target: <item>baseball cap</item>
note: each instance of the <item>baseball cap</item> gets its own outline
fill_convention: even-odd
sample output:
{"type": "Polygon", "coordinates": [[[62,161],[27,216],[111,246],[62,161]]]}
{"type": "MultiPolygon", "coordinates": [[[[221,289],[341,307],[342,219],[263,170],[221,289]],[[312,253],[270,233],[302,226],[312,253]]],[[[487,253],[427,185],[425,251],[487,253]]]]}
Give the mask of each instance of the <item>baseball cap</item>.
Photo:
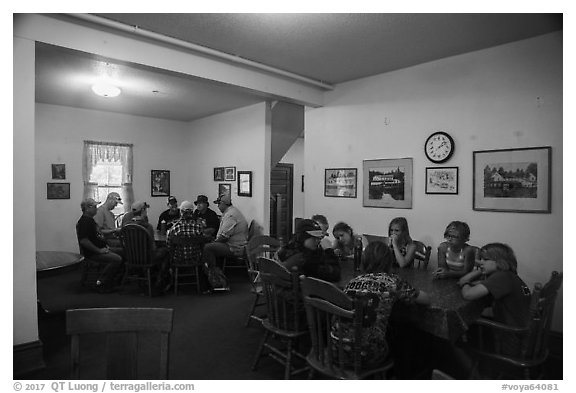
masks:
{"type": "Polygon", "coordinates": [[[120,195],[116,192],[110,192],[107,196],[107,200],[114,199],[120,204],[123,205],[122,199],[121,199],[120,195]]]}
{"type": "Polygon", "coordinates": [[[192,202],[188,201],[183,201],[180,206],[180,210],[184,211],[188,210],[192,210],[194,209],[194,205],[192,202]]]}
{"type": "Polygon", "coordinates": [[[86,198],[81,202],[81,206],[93,205],[96,206],[102,202],[96,201],[92,198],[86,198]]]}
{"type": "Polygon", "coordinates": [[[167,202],[170,205],[177,205],[177,199],[173,196],[169,196],[167,202]]]}
{"type": "Polygon", "coordinates": [[[212,203],[216,204],[223,203],[229,205],[231,205],[231,197],[229,194],[225,194],[223,193],[212,203]]]}
{"type": "Polygon", "coordinates": [[[150,206],[148,203],[140,201],[137,201],[133,203],[131,209],[133,211],[139,211],[144,209],[145,208],[149,208],[150,206]]]}
{"type": "Polygon", "coordinates": [[[296,233],[303,233],[305,232],[312,236],[320,238],[324,238],[324,233],[316,222],[310,219],[302,219],[298,224],[296,229],[296,233]]]}

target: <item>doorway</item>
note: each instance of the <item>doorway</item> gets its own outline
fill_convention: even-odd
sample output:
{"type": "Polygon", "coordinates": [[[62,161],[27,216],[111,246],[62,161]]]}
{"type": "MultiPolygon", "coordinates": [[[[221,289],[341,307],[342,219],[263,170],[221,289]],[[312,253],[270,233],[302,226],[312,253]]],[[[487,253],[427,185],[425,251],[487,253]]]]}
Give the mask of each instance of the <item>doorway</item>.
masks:
{"type": "Polygon", "coordinates": [[[288,242],[292,234],[293,210],[293,178],[294,164],[285,164],[279,163],[271,170],[270,183],[270,235],[277,238],[283,246],[288,242]]]}

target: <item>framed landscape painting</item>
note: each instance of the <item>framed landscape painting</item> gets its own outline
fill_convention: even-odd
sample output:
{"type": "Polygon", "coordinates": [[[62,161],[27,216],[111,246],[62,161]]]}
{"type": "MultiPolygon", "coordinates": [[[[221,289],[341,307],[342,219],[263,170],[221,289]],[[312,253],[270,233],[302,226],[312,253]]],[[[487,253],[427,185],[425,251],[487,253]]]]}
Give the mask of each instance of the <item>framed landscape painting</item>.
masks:
{"type": "Polygon", "coordinates": [[[425,194],[443,194],[454,195],[458,194],[458,167],[426,167],[426,177],[425,194]]]}
{"type": "Polygon", "coordinates": [[[363,160],[363,206],[368,207],[399,208],[412,208],[412,199],[413,165],[412,158],[404,158],[402,159],[390,159],[368,160],[363,160]]]}
{"type": "Polygon", "coordinates": [[[70,183],[47,183],[47,199],[70,199],[70,183]]]}
{"type": "Polygon", "coordinates": [[[357,198],[357,168],[335,168],[333,169],[325,169],[325,175],[324,196],[329,197],[357,198]]]}
{"type": "Polygon", "coordinates": [[[550,213],[551,209],[551,147],[539,147],[535,148],[526,148],[478,151],[473,151],[473,210],[536,213],[550,213]]]}

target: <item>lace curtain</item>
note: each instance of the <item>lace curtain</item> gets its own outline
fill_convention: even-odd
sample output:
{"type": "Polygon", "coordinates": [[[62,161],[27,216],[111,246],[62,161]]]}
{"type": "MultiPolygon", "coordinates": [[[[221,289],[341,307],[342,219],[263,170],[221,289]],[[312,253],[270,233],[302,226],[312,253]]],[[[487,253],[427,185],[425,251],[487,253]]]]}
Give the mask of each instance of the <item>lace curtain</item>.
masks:
{"type": "Polygon", "coordinates": [[[126,211],[134,201],[132,184],[133,166],[133,161],[132,144],[111,143],[105,142],[84,141],[83,158],[83,171],[84,193],[83,198],[93,198],[98,201],[98,183],[93,180],[93,171],[96,166],[103,163],[121,163],[122,172],[120,182],[121,191],[120,194],[124,202],[123,206],[126,211]]]}

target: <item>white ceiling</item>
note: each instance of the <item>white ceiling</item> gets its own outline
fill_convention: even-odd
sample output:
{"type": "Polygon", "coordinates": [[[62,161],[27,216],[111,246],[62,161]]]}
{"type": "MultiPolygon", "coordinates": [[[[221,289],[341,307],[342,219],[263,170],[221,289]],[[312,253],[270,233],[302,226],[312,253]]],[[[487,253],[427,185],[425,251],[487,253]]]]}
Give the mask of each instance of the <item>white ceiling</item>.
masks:
{"type": "MultiPolygon", "coordinates": [[[[562,29],[562,14],[93,14],[104,18],[203,46],[330,84],[336,84],[539,35],[562,29]]],[[[133,64],[127,64],[93,55],[38,43],[36,57],[36,98],[38,102],[177,120],[188,121],[263,101],[265,97],[255,92],[209,82],[197,78],[133,64]],[[122,94],[112,100],[95,96],[89,89],[91,80],[104,69],[116,79],[122,80],[122,94]]]]}

